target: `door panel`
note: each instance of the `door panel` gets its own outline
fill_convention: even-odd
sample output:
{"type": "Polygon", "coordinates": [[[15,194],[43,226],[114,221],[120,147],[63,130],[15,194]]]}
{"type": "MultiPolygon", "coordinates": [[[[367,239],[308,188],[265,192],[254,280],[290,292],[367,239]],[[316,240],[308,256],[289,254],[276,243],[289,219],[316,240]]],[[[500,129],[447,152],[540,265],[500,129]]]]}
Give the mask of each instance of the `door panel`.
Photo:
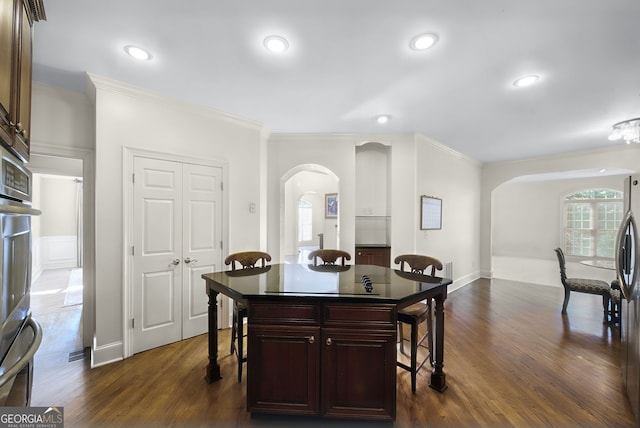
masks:
{"type": "Polygon", "coordinates": [[[132,348],[134,353],[208,332],[208,298],[202,274],[220,269],[221,254],[221,168],[139,157],[134,158],[134,217],[133,226],[134,254],[133,309],[134,315],[132,348]]]}
{"type": "Polygon", "coordinates": [[[220,205],[221,195],[221,169],[200,165],[184,164],[183,175],[184,179],[183,204],[185,211],[182,216],[188,220],[183,223],[183,310],[183,339],[208,332],[208,299],[205,282],[201,277],[201,274],[219,270],[219,260],[223,259],[220,247],[221,239],[221,210],[220,205]]]}
{"type": "Polygon", "coordinates": [[[173,292],[175,288],[173,272],[149,272],[144,275],[142,286],[142,306],[143,310],[142,327],[143,331],[167,326],[176,323],[174,307],[172,303],[175,298],[173,292]]]}
{"type": "Polygon", "coordinates": [[[180,246],[182,230],[182,166],[178,163],[137,157],[134,162],[134,206],[133,233],[134,247],[133,270],[133,353],[138,352],[180,340],[182,336],[181,313],[181,264],[182,250],[180,246]]]}

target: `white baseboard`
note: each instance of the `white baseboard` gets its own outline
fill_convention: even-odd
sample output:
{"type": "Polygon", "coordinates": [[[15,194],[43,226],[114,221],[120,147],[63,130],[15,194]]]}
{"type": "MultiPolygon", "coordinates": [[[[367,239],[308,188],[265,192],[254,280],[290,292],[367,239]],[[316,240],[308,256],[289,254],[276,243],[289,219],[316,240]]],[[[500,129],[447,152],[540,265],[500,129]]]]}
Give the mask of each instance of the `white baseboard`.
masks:
{"type": "Polygon", "coordinates": [[[96,343],[96,339],[94,335],[94,342],[91,351],[91,368],[95,368],[115,362],[123,360],[123,345],[122,341],[114,342],[109,344],[98,346],[96,343]]]}

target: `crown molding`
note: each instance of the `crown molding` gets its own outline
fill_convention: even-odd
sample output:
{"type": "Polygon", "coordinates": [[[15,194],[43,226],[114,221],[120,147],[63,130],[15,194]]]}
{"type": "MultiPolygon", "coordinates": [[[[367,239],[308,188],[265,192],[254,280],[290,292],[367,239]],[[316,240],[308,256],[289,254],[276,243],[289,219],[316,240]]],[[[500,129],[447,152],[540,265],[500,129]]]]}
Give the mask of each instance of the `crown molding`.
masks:
{"type": "Polygon", "coordinates": [[[181,99],[138,87],[119,81],[111,79],[91,73],[87,73],[87,77],[89,89],[89,95],[93,102],[96,103],[97,91],[99,90],[136,99],[149,99],[170,104],[176,108],[191,111],[195,114],[201,115],[231,123],[252,129],[262,131],[264,126],[261,122],[236,115],[189,102],[181,99]]]}

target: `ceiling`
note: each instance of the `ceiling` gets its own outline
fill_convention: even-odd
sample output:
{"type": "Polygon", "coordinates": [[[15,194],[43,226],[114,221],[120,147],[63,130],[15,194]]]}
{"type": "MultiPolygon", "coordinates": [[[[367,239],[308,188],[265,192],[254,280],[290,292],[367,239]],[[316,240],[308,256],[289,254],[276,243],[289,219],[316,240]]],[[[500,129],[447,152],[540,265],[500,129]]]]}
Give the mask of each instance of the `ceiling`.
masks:
{"type": "Polygon", "coordinates": [[[421,133],[481,162],[491,162],[612,146],[607,137],[611,124],[640,116],[640,2],[636,0],[283,0],[120,0],[98,1],[76,0],[44,0],[47,20],[35,24],[34,80],[76,90],[84,90],[85,71],[258,121],[273,133],[421,133]],[[408,43],[417,33],[437,32],[440,41],[428,51],[413,51],[408,43]],[[276,55],[263,47],[264,37],[276,33],[288,39],[290,50],[276,55]],[[140,62],[124,54],[124,45],[136,45],[151,51],[153,60],[140,62]],[[528,73],[540,76],[537,84],[517,89],[512,81],[528,73]],[[389,122],[381,126],[373,119],[380,113],[392,115],[389,122]]]}

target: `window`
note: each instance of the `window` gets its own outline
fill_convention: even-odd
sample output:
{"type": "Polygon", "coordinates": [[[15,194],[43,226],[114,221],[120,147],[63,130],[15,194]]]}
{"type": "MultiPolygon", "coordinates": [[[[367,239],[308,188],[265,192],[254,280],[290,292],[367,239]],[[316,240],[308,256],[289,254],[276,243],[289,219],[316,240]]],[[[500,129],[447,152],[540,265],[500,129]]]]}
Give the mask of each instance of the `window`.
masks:
{"type": "Polygon", "coordinates": [[[566,196],[564,202],[565,209],[564,224],[564,241],[565,253],[570,256],[583,257],[613,258],[615,242],[618,228],[622,220],[623,212],[623,192],[606,189],[587,189],[566,196]]]}
{"type": "Polygon", "coordinates": [[[313,211],[311,203],[303,199],[298,199],[298,240],[299,242],[312,240],[312,227],[313,211]]]}

